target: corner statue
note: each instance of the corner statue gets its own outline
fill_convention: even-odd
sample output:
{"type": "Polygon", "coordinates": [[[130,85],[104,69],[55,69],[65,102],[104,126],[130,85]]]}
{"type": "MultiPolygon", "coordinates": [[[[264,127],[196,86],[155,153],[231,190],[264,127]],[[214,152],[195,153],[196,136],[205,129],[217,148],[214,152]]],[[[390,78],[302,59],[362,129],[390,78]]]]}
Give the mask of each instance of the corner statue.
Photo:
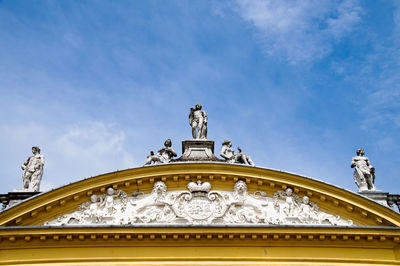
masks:
{"type": "Polygon", "coordinates": [[[203,107],[199,104],[196,104],[195,108],[190,108],[189,121],[190,124],[192,128],[192,133],[193,139],[207,139],[207,116],[205,111],[200,109],[203,107]],[[196,132],[196,127],[197,129],[197,135],[196,132]]]}
{"type": "Polygon", "coordinates": [[[23,182],[24,190],[34,191],[35,192],[39,192],[41,179],[42,179],[44,162],[44,156],[40,154],[40,148],[36,146],[35,146],[31,148],[34,155],[29,157],[21,166],[23,173],[22,178],[23,176],[23,182]]]}
{"type": "Polygon", "coordinates": [[[153,162],[156,164],[159,163],[167,163],[171,161],[173,157],[175,157],[178,155],[177,154],[172,147],[172,143],[171,139],[167,139],[164,143],[164,148],[161,148],[155,155],[153,151],[151,151],[149,157],[148,155],[147,160],[144,165],[150,165],[152,161],[153,162]]]}
{"type": "Polygon", "coordinates": [[[354,180],[359,189],[358,190],[359,192],[364,191],[368,191],[368,190],[372,191],[376,190],[375,185],[374,187],[375,173],[375,167],[371,166],[368,158],[364,156],[364,149],[361,148],[356,151],[357,156],[353,157],[352,160],[351,164],[351,168],[355,168],[353,176],[354,176],[354,180]]]}
{"type": "Polygon", "coordinates": [[[247,164],[253,166],[254,166],[254,163],[250,157],[245,155],[242,151],[240,147],[238,147],[238,149],[239,153],[234,154],[236,153],[231,149],[232,145],[232,144],[230,140],[226,140],[222,143],[222,147],[220,155],[229,163],[234,163],[247,164]]]}

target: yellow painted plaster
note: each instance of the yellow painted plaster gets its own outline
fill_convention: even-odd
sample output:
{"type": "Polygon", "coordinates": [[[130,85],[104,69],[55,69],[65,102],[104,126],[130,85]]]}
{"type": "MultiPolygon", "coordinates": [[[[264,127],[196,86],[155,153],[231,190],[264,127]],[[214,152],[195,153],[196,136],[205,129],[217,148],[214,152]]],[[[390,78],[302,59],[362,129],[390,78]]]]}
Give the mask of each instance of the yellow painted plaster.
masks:
{"type": "Polygon", "coordinates": [[[317,228],[289,227],[223,227],[216,228],[208,227],[149,227],[145,228],[125,227],[45,228],[41,227],[25,228],[8,227],[0,230],[0,264],[28,264],[32,263],[69,264],[87,263],[91,265],[98,262],[100,265],[122,263],[170,265],[174,263],[178,264],[219,263],[226,265],[232,262],[250,265],[254,263],[267,264],[273,263],[292,264],[303,262],[327,265],[328,263],[345,265],[350,264],[375,264],[400,265],[399,255],[400,230],[391,228],[349,228],[321,227],[317,228]]]}

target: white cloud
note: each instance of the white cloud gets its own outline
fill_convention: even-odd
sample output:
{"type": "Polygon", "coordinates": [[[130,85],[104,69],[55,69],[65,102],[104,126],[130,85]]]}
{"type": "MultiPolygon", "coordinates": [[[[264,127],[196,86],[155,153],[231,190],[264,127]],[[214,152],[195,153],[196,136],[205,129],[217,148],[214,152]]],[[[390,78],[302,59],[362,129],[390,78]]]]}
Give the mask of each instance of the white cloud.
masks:
{"type": "Polygon", "coordinates": [[[59,156],[72,165],[80,165],[83,169],[87,163],[95,172],[93,173],[99,174],[103,172],[124,168],[131,167],[134,163],[132,158],[124,148],[125,136],[124,132],[114,129],[112,125],[107,125],[101,122],[90,122],[85,126],[75,126],[68,129],[68,131],[59,138],[55,140],[54,144],[57,151],[63,151],[59,156]]]}
{"type": "Polygon", "coordinates": [[[291,63],[295,63],[301,61],[310,61],[321,58],[330,52],[334,43],[353,31],[355,27],[361,20],[361,9],[356,0],[333,1],[333,2],[314,0],[266,0],[262,1],[242,0],[237,0],[237,11],[244,20],[249,22],[254,25],[264,46],[266,52],[270,55],[286,58],[291,63]]]}
{"type": "Polygon", "coordinates": [[[3,155],[0,159],[6,164],[15,165],[15,167],[8,167],[11,172],[3,172],[2,176],[6,176],[5,185],[10,191],[15,188],[22,186],[21,171],[18,166],[29,156],[30,147],[38,144],[41,148],[41,152],[45,157],[45,164],[41,190],[45,191],[68,183],[104,173],[138,166],[131,155],[126,149],[125,144],[125,133],[115,125],[111,125],[96,121],[97,122],[89,122],[85,125],[68,125],[62,128],[57,129],[44,125],[40,125],[33,123],[29,123],[25,125],[3,125],[0,129],[0,138],[7,140],[6,149],[15,151],[9,155],[3,155]]]}

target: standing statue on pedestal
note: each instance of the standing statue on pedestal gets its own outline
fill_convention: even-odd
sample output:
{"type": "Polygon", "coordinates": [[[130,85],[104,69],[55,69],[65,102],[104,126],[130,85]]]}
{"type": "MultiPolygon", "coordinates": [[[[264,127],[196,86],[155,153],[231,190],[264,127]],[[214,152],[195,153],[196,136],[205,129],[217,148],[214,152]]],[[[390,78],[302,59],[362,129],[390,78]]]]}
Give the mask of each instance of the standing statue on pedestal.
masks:
{"type": "Polygon", "coordinates": [[[23,173],[22,178],[23,176],[23,182],[24,190],[34,191],[35,192],[39,192],[41,179],[42,179],[44,162],[44,156],[40,154],[40,148],[36,146],[35,146],[31,148],[34,155],[29,157],[21,166],[23,173]]]}
{"type": "Polygon", "coordinates": [[[226,140],[222,143],[222,147],[220,155],[224,158],[227,162],[232,163],[248,164],[249,165],[254,166],[254,163],[250,157],[245,155],[242,151],[240,147],[238,147],[238,149],[239,153],[234,154],[236,153],[231,149],[232,145],[232,144],[230,140],[226,140]]]}
{"type": "Polygon", "coordinates": [[[196,104],[195,108],[190,108],[189,121],[192,128],[192,135],[193,139],[207,139],[207,116],[205,111],[200,109],[203,107],[199,104],[196,104]],[[197,135],[196,132],[196,127],[197,129],[197,135]]]}
{"type": "Polygon", "coordinates": [[[164,143],[164,147],[159,150],[156,155],[152,150],[147,158],[145,165],[150,165],[152,161],[153,162],[156,164],[161,163],[167,163],[171,161],[173,157],[175,157],[178,155],[177,154],[172,147],[172,143],[171,139],[167,139],[164,143]]]}
{"type": "Polygon", "coordinates": [[[364,191],[375,191],[376,189],[374,185],[375,175],[375,169],[370,163],[368,158],[364,156],[364,148],[363,150],[362,148],[357,150],[356,154],[358,155],[354,157],[353,156],[351,164],[351,168],[355,168],[353,176],[356,184],[359,188],[359,192],[364,191]]]}

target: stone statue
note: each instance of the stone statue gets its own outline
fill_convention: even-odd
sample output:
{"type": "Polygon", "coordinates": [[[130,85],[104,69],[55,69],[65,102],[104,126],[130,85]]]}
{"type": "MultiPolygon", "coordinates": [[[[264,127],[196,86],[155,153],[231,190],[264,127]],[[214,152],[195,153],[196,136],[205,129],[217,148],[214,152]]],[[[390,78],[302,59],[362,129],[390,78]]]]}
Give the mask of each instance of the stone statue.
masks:
{"type": "Polygon", "coordinates": [[[285,202],[283,206],[283,210],[286,215],[289,216],[294,216],[294,211],[297,206],[296,202],[293,196],[293,191],[291,188],[287,188],[285,192],[286,192],[284,198],[285,198],[285,202]]]}
{"type": "Polygon", "coordinates": [[[189,121],[192,128],[192,135],[193,139],[207,139],[207,116],[205,111],[200,109],[203,107],[199,104],[196,104],[195,108],[190,108],[189,121]],[[196,127],[197,129],[197,135],[196,132],[196,127]]]}
{"type": "Polygon", "coordinates": [[[100,204],[102,204],[103,203],[99,201],[103,200],[99,197],[97,195],[93,194],[90,198],[90,203],[85,205],[88,205],[86,206],[82,206],[83,215],[87,216],[88,217],[96,217],[100,204]]]}
{"type": "Polygon", "coordinates": [[[112,187],[108,187],[106,191],[106,195],[105,195],[104,199],[100,205],[100,207],[103,207],[104,209],[104,215],[111,215],[115,213],[116,211],[115,207],[114,206],[114,198],[119,196],[119,193],[115,193],[114,189],[112,187]]]}
{"type": "Polygon", "coordinates": [[[318,214],[317,209],[315,204],[311,204],[308,196],[304,196],[302,199],[302,201],[299,208],[298,217],[302,223],[311,223],[316,222],[321,223],[321,222],[318,218],[318,214]]]}
{"type": "Polygon", "coordinates": [[[40,154],[40,148],[36,146],[35,145],[32,149],[33,156],[30,156],[21,166],[21,167],[23,171],[23,176],[22,174],[24,190],[34,191],[35,192],[39,192],[41,179],[42,179],[44,162],[44,156],[40,154]]]}
{"type": "Polygon", "coordinates": [[[365,190],[375,191],[376,189],[374,185],[375,177],[375,169],[370,163],[368,158],[364,156],[364,148],[363,150],[362,148],[357,150],[356,154],[358,155],[354,157],[353,156],[351,164],[351,168],[355,168],[353,176],[354,176],[354,180],[359,189],[358,191],[367,191],[365,190]]]}
{"type": "Polygon", "coordinates": [[[220,155],[224,158],[227,162],[232,163],[248,164],[249,165],[254,166],[254,163],[250,157],[245,155],[242,151],[240,147],[238,147],[238,149],[239,153],[234,154],[236,153],[231,149],[232,145],[232,144],[230,140],[226,140],[222,143],[222,147],[220,155]]]}
{"type": "Polygon", "coordinates": [[[156,155],[152,150],[147,158],[147,162],[146,160],[145,165],[150,165],[152,161],[153,162],[156,164],[161,163],[167,163],[171,161],[173,157],[175,157],[178,155],[177,154],[172,147],[172,143],[171,139],[167,139],[164,143],[164,147],[159,150],[156,155]]]}

